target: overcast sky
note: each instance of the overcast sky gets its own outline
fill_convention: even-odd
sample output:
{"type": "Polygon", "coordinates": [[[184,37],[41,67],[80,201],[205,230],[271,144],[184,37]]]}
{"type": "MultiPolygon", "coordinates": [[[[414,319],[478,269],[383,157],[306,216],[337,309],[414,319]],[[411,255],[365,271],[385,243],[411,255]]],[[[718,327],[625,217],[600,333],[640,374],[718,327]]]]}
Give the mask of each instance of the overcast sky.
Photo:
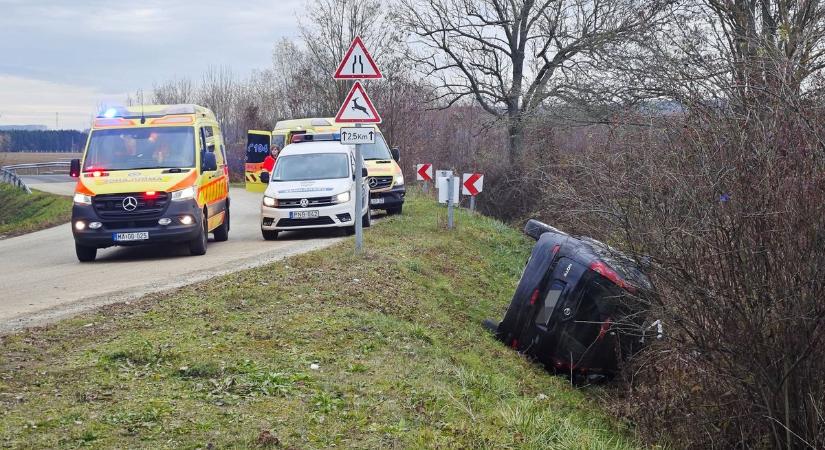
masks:
{"type": "Polygon", "coordinates": [[[245,76],[253,69],[270,65],[272,46],[282,37],[293,38],[298,36],[297,16],[306,0],[244,0],[240,2],[221,0],[144,0],[132,2],[120,2],[97,0],[0,0],[0,125],[42,124],[51,128],[55,127],[55,113],[59,113],[59,128],[86,129],[98,103],[123,101],[128,94],[175,77],[199,78],[209,65],[228,65],[236,75],[245,76]]]}

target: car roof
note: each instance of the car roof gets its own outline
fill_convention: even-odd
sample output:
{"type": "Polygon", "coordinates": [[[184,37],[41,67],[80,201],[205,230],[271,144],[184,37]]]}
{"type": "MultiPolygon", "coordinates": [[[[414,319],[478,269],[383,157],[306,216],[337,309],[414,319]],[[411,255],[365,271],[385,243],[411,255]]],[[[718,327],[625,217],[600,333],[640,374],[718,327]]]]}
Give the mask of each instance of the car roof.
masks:
{"type": "Polygon", "coordinates": [[[278,156],[282,156],[320,153],[338,153],[351,154],[353,150],[353,147],[349,145],[343,145],[336,141],[311,141],[307,142],[295,143],[285,146],[278,156]]]}

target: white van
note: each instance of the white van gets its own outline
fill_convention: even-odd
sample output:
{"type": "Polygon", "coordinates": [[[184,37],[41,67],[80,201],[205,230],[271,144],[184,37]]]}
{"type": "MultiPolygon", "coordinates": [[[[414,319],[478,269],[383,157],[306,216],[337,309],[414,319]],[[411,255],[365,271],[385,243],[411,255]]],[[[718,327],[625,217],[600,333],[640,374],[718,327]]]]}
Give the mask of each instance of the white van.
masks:
{"type": "MultiPolygon", "coordinates": [[[[261,207],[261,231],[265,240],[275,240],[281,231],[331,227],[341,227],[349,234],[354,232],[356,219],[361,220],[364,228],[372,225],[369,210],[369,188],[367,183],[363,183],[363,203],[356,214],[355,196],[355,155],[353,146],[340,144],[337,134],[305,134],[295,136],[292,143],[283,148],[278,157],[271,176],[262,172],[262,181],[267,183],[261,207]]],[[[367,174],[365,168],[360,175],[364,178],[367,174]]]]}

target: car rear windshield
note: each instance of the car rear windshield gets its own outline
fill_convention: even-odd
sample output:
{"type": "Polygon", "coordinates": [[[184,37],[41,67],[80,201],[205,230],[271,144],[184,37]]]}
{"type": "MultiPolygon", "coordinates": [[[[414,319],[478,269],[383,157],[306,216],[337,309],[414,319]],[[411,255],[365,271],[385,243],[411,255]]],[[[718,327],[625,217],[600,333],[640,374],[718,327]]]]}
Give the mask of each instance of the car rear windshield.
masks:
{"type": "Polygon", "coordinates": [[[382,135],[378,134],[373,144],[362,144],[361,146],[362,156],[364,160],[389,160],[393,158],[388,147],[382,135]]]}
{"type": "Polygon", "coordinates": [[[92,132],[84,163],[84,171],[97,170],[124,170],[162,168],[191,168],[195,166],[195,143],[193,127],[150,127],[146,128],[97,130],[92,132]]]}
{"type": "Polygon", "coordinates": [[[345,178],[349,176],[349,165],[347,155],[342,153],[314,153],[312,154],[290,155],[280,156],[277,160],[271,179],[273,182],[331,179],[340,178],[345,178]]]}

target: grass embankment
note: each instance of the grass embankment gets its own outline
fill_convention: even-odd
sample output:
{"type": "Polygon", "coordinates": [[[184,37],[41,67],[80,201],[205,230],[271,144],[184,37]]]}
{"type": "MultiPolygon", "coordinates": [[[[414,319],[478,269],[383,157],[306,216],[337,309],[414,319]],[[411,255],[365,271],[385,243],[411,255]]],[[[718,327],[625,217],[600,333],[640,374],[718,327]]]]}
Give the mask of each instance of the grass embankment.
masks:
{"type": "Polygon", "coordinates": [[[87,446],[103,448],[243,448],[247,447],[322,448],[504,448],[621,449],[636,446],[621,427],[610,420],[585,395],[528,362],[493,339],[479,324],[484,317],[501,317],[531,246],[523,236],[498,222],[460,212],[457,231],[447,233],[438,226],[437,217],[445,214],[430,201],[412,196],[403,216],[387,219],[366,233],[366,258],[352,256],[353,241],[168,293],[150,296],[140,302],[113,306],[47,327],[3,337],[0,360],[0,446],[56,448],[87,446]]]}
{"type": "Polygon", "coordinates": [[[0,239],[7,237],[31,232],[68,222],[71,216],[72,199],[71,198],[33,190],[31,195],[8,184],[0,183],[0,239]]]}

